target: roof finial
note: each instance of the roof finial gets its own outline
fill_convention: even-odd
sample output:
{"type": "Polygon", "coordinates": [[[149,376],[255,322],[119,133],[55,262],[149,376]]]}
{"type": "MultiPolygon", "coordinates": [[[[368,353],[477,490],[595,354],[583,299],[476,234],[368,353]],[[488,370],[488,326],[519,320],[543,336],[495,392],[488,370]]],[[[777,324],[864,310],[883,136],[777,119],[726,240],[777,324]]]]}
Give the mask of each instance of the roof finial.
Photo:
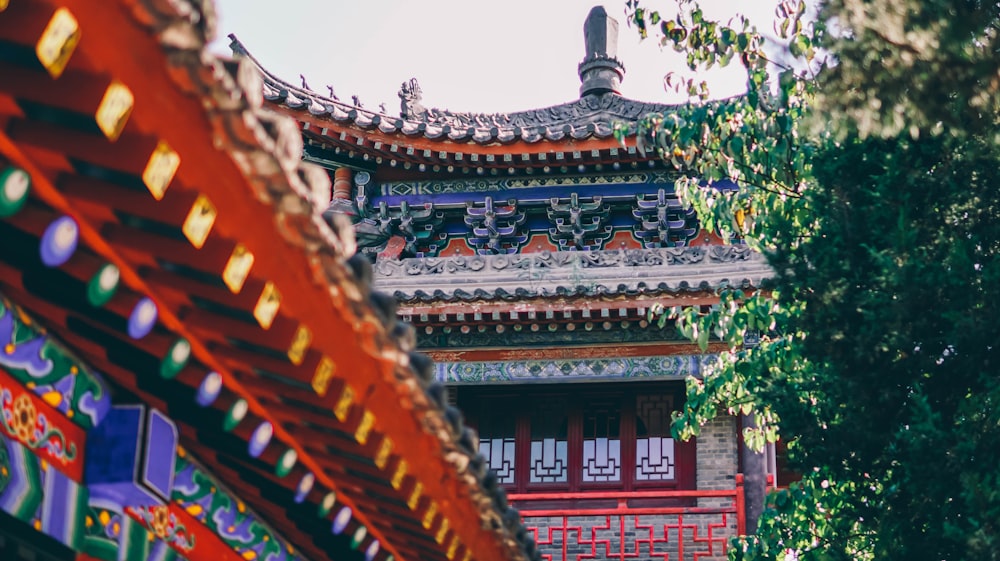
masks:
{"type": "Polygon", "coordinates": [[[590,12],[584,24],[584,34],[586,51],[584,60],[579,64],[578,69],[582,84],[580,90],[581,96],[611,92],[619,94],[620,84],[625,72],[624,66],[617,58],[618,21],[607,15],[606,10],[601,6],[595,6],[590,12]]]}

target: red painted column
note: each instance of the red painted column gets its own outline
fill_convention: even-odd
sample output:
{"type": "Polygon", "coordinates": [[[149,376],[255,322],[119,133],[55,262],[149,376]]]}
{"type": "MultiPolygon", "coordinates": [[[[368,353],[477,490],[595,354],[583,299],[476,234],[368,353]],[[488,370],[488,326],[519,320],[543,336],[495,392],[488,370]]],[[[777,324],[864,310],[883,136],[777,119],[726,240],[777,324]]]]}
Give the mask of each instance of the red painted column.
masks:
{"type": "Polygon", "coordinates": [[[335,170],[333,186],[333,199],[340,199],[351,200],[353,187],[352,185],[353,175],[352,170],[346,167],[342,167],[335,170]]]}

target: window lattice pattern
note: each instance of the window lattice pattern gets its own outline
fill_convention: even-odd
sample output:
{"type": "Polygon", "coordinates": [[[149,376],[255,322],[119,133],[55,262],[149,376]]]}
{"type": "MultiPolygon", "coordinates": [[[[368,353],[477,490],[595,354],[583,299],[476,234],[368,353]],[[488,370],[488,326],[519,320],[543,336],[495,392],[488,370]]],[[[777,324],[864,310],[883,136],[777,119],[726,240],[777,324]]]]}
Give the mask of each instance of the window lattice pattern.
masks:
{"type": "Polygon", "coordinates": [[[616,403],[591,403],[587,405],[583,417],[583,433],[582,482],[612,482],[621,480],[621,465],[620,414],[616,403]]]}
{"type": "Polygon", "coordinates": [[[489,467],[497,473],[498,481],[502,484],[513,484],[515,481],[515,440],[512,436],[511,438],[495,438],[487,440],[481,440],[480,444],[479,451],[489,462],[489,467]]]}
{"type": "Polygon", "coordinates": [[[640,481],[668,480],[674,479],[674,442],[672,438],[654,437],[636,439],[636,469],[635,480],[640,481]]]}
{"type": "Polygon", "coordinates": [[[548,438],[541,440],[531,440],[530,469],[530,483],[558,483],[567,481],[568,455],[567,440],[557,440],[553,438],[548,438]]]}
{"type": "Polygon", "coordinates": [[[583,460],[582,481],[587,482],[602,482],[619,481],[621,477],[621,448],[619,439],[598,438],[596,439],[588,439],[583,441],[583,460]]]}
{"type": "Polygon", "coordinates": [[[670,415],[672,408],[672,400],[669,395],[640,395],[636,397],[637,434],[636,445],[636,481],[648,481],[671,480],[675,478],[675,451],[674,440],[669,437],[670,415]]]}

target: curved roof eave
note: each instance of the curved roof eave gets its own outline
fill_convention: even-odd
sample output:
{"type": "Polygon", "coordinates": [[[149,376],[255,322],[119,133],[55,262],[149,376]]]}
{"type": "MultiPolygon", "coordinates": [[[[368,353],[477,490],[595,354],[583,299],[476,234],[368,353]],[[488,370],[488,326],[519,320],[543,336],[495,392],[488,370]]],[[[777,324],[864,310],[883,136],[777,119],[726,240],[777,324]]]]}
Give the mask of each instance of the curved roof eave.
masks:
{"type": "MultiPolygon", "coordinates": [[[[305,87],[295,86],[281,79],[266,69],[235,36],[230,34],[233,54],[245,56],[260,70],[263,79],[264,97],[268,102],[301,114],[308,113],[311,122],[318,120],[336,125],[351,126],[385,135],[454,143],[481,147],[512,144],[519,141],[527,145],[543,142],[561,143],[596,139],[614,142],[614,122],[631,124],[651,113],[667,113],[675,110],[680,105],[650,103],[631,100],[615,93],[590,94],[570,102],[548,107],[508,113],[462,113],[419,106],[416,115],[394,116],[340,100],[333,95],[325,96],[305,87]]],[[[533,147],[535,152],[545,148],[533,147]]]]}

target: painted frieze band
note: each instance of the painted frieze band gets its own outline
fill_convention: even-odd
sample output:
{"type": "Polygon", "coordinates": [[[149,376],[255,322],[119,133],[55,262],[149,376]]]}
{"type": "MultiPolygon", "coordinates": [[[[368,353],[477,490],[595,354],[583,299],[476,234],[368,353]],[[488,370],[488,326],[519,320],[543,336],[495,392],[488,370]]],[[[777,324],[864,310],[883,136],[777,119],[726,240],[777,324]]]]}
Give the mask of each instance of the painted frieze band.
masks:
{"type": "Polygon", "coordinates": [[[32,391],[49,405],[85,430],[89,430],[98,424],[110,408],[110,395],[98,376],[83,365],[19,308],[4,297],[0,295],[0,368],[4,369],[18,382],[32,391]]]}
{"type": "Polygon", "coordinates": [[[473,384],[515,382],[542,382],[546,383],[630,379],[683,379],[689,376],[698,376],[707,360],[711,359],[712,355],[674,355],[668,356],[550,360],[503,361],[489,362],[445,362],[436,364],[436,376],[439,382],[450,384],[473,384]]]}

